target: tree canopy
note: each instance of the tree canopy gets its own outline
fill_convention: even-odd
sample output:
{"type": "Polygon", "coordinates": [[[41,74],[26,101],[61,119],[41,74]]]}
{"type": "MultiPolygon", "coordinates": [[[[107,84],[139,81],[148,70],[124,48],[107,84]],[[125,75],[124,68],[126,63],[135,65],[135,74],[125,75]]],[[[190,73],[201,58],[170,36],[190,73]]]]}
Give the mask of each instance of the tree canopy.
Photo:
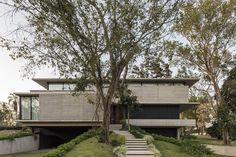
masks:
{"type": "Polygon", "coordinates": [[[12,42],[8,42],[4,44],[13,52],[11,55],[14,59],[22,58],[27,60],[26,70],[31,70],[45,65],[57,69],[62,76],[79,78],[80,83],[85,84],[80,86],[83,90],[87,84],[92,83],[95,85],[98,97],[97,106],[101,106],[104,111],[103,118],[103,126],[106,132],[106,138],[108,138],[108,131],[110,120],[110,109],[115,91],[125,67],[138,56],[144,53],[149,53],[159,45],[160,37],[164,34],[168,27],[175,19],[177,13],[180,0],[175,0],[171,1],[167,0],[159,1],[152,0],[148,1],[138,0],[103,0],[99,1],[93,0],[21,0],[12,0],[12,4],[2,0],[1,3],[14,8],[16,12],[23,12],[27,20],[27,26],[20,30],[23,36],[20,41],[12,42]]]}

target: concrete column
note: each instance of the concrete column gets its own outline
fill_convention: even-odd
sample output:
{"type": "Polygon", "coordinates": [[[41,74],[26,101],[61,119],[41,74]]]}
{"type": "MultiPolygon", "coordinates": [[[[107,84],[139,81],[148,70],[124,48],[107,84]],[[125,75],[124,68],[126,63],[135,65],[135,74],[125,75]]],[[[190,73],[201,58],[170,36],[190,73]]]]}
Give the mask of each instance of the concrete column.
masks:
{"type": "Polygon", "coordinates": [[[177,128],[177,139],[180,140],[181,130],[181,128],[177,128]]]}

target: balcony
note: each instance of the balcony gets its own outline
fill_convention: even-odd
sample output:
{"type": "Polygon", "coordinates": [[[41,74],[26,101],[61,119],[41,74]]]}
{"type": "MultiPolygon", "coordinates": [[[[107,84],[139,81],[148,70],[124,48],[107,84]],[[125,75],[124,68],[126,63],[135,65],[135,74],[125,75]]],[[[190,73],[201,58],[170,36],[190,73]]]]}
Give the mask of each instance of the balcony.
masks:
{"type": "MultiPolygon", "coordinates": [[[[195,119],[130,119],[129,122],[132,125],[143,127],[177,127],[192,126],[196,126],[196,122],[195,119]]],[[[127,122],[128,122],[127,118],[126,121],[127,122]]]]}

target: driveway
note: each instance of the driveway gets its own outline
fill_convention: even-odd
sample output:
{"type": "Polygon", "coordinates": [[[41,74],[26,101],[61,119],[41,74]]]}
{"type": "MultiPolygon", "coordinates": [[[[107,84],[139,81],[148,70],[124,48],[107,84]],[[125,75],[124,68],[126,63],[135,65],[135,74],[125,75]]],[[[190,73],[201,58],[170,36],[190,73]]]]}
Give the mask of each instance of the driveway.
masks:
{"type": "Polygon", "coordinates": [[[209,148],[213,151],[214,151],[215,154],[224,155],[229,156],[236,157],[236,147],[230,146],[215,145],[206,145],[208,149],[209,148]]]}

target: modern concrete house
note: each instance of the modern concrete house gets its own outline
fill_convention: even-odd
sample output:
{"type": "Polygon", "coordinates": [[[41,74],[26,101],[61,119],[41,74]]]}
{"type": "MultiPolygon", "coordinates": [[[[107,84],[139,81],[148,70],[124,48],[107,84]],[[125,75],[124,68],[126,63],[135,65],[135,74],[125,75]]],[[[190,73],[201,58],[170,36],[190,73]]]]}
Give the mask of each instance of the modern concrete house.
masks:
{"type": "MultiPolygon", "coordinates": [[[[44,90],[35,90],[28,93],[14,93],[19,96],[19,99],[20,110],[18,122],[23,126],[31,127],[35,130],[40,132],[41,146],[46,147],[55,144],[60,144],[61,140],[67,140],[73,137],[91,127],[101,125],[102,121],[102,111],[98,114],[99,120],[94,119],[96,107],[91,102],[95,97],[95,90],[92,86],[84,92],[74,96],[72,90],[75,86],[75,80],[44,78],[32,79],[46,89],[44,90]],[[45,138],[47,142],[45,143],[45,138]]],[[[139,126],[151,132],[155,132],[166,136],[179,137],[179,128],[187,126],[195,126],[195,119],[180,119],[180,113],[199,104],[196,102],[188,102],[188,91],[191,86],[198,81],[198,79],[192,78],[160,78],[154,79],[138,78],[136,79],[127,79],[128,88],[132,90],[137,97],[141,107],[141,110],[131,115],[130,123],[133,125],[139,126]]],[[[118,104],[114,102],[111,115],[111,123],[116,124],[121,123],[122,119],[121,112],[118,104]]]]}

